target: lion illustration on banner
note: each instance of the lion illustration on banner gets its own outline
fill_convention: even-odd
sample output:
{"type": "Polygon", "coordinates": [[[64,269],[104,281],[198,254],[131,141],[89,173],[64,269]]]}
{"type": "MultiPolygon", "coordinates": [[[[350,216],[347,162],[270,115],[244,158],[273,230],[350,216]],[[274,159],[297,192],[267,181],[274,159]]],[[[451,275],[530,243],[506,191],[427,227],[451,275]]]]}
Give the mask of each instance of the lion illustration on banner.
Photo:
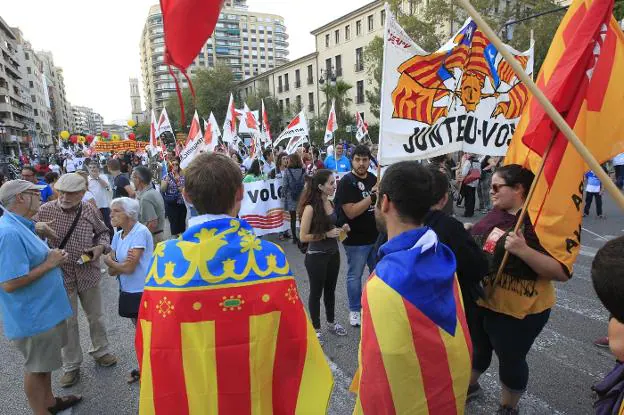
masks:
{"type": "MultiPolygon", "coordinates": [[[[466,113],[478,112],[483,100],[493,97],[497,102],[489,118],[495,118],[500,115],[510,120],[520,117],[528,98],[528,91],[525,85],[521,83],[509,65],[472,21],[469,21],[453,39],[452,47],[426,55],[416,55],[403,63],[397,68],[400,75],[396,88],[392,91],[392,99],[394,107],[393,118],[412,120],[432,125],[441,118],[447,117],[451,108],[464,107],[466,113]]],[[[518,54],[514,55],[526,71],[530,56],[518,54]]]]}

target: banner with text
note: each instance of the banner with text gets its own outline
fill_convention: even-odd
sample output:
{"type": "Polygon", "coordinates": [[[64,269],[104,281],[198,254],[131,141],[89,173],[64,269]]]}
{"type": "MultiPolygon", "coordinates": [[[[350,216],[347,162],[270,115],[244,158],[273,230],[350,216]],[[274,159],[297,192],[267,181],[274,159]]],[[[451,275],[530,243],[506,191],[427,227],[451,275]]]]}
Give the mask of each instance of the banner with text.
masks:
{"type": "Polygon", "coordinates": [[[108,152],[143,151],[148,142],[144,142],[128,140],[121,141],[108,141],[110,142],[98,141],[95,145],[95,152],[103,153],[108,152]]]}
{"type": "MultiPolygon", "coordinates": [[[[456,35],[437,51],[432,53],[426,52],[413,42],[387,9],[387,16],[384,40],[383,86],[381,96],[379,162],[384,165],[404,160],[422,159],[459,151],[496,156],[504,156],[528,98],[528,90],[519,80],[511,68],[472,20],[468,19],[456,35]]],[[[529,75],[533,70],[533,47],[526,52],[519,52],[507,46],[529,75]]]]}
{"type": "Polygon", "coordinates": [[[282,183],[280,179],[275,179],[246,183],[244,185],[244,196],[239,214],[240,218],[245,220],[253,227],[256,234],[260,236],[273,233],[283,232],[290,228],[290,217],[288,212],[284,211],[283,202],[281,197],[282,189],[282,183]]]}

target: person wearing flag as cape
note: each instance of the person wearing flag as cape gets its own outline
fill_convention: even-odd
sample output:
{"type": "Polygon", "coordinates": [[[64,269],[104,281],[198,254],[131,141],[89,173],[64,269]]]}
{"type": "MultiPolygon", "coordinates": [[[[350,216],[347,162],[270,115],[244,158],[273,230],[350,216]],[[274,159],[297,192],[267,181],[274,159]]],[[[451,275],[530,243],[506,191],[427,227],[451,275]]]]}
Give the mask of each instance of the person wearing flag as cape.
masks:
{"type": "Polygon", "coordinates": [[[189,226],[180,239],[161,243],[155,249],[146,279],[137,332],[136,347],[141,370],[139,414],[199,414],[302,413],[317,414],[326,413],[333,384],[331,372],[313,328],[307,317],[285,254],[279,246],[258,238],[249,223],[237,218],[244,195],[241,171],[232,159],[217,153],[203,153],[196,156],[185,171],[184,197],[197,209],[199,216],[189,219],[189,226]]]}
{"type": "Polygon", "coordinates": [[[359,358],[359,367],[351,389],[358,393],[354,414],[463,414],[470,376],[472,347],[462,303],[459,285],[455,275],[456,261],[452,251],[439,241],[434,231],[422,224],[433,202],[432,197],[433,180],[430,172],[414,160],[392,164],[382,178],[375,210],[375,217],[378,228],[388,234],[388,241],[380,249],[380,259],[362,294],[362,328],[359,358]]]}

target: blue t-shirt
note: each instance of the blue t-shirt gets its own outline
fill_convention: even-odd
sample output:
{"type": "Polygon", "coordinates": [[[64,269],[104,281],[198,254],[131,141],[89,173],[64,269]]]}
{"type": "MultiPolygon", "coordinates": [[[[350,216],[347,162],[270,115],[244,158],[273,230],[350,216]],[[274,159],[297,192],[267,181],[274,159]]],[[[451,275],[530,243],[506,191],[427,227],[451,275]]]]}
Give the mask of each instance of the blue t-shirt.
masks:
{"type": "Polygon", "coordinates": [[[339,172],[351,172],[351,164],[348,158],[343,155],[340,159],[336,160],[335,156],[331,155],[326,158],[324,164],[325,164],[325,168],[339,172]]]}
{"type": "Polygon", "coordinates": [[[49,185],[44,181],[40,181],[36,184],[46,186],[45,188],[41,189],[41,195],[42,203],[46,203],[51,195],[52,197],[53,191],[50,185],[49,185]]]}
{"type": "Polygon", "coordinates": [[[587,181],[587,187],[585,191],[597,193],[595,192],[600,192],[601,188],[601,181],[593,171],[589,171],[586,175],[587,181]]]}
{"type": "Polygon", "coordinates": [[[137,266],[132,274],[123,274],[119,275],[121,292],[134,293],[143,292],[145,281],[153,251],[153,238],[151,233],[147,227],[137,222],[129,233],[123,239],[121,238],[122,230],[117,231],[113,237],[111,246],[115,254],[117,262],[122,263],[126,260],[130,249],[138,248],[142,248],[143,252],[137,266]]]}
{"type": "MultiPolygon", "coordinates": [[[[72,311],[66,291],[64,287],[61,269],[57,267],[51,270],[35,281],[11,293],[7,292],[0,288],[0,306],[5,334],[8,339],[15,339],[29,337],[45,332],[49,330],[72,315],[72,311]]],[[[41,264],[46,260],[49,250],[45,243],[36,236],[33,222],[22,217],[5,211],[0,221],[0,284],[26,275],[34,268],[41,264]]]]}

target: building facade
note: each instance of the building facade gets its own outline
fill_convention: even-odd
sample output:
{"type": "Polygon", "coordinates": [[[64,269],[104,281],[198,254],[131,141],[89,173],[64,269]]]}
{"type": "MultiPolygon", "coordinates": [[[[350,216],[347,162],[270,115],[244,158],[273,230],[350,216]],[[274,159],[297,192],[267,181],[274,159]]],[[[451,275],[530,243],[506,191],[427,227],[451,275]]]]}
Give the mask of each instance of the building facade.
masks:
{"type": "Polygon", "coordinates": [[[71,132],[76,134],[85,135],[96,135],[103,131],[104,129],[103,117],[99,113],[95,112],[91,108],[82,106],[73,106],[72,108],[74,124],[71,132]]]}
{"type": "Polygon", "coordinates": [[[0,16],[0,147],[3,154],[18,154],[20,147],[23,152],[28,152],[32,142],[32,133],[34,126],[34,114],[26,86],[21,64],[22,58],[16,34],[0,16]]]}
{"type": "Polygon", "coordinates": [[[135,122],[140,123],[145,122],[145,119],[141,105],[141,99],[140,95],[139,82],[137,78],[130,78],[129,81],[130,90],[131,112],[131,117],[135,122]]]}
{"type": "Polygon", "coordinates": [[[312,53],[262,74],[243,81],[238,84],[238,90],[243,100],[248,96],[266,91],[276,98],[284,113],[290,115],[297,113],[297,109],[305,108],[308,118],[314,117],[326,121],[329,108],[325,105],[327,98],[323,91],[323,87],[326,83],[341,80],[353,86],[347,93],[351,101],[349,109],[352,113],[359,112],[367,122],[377,122],[364,95],[366,88],[372,86],[373,81],[366,69],[364,58],[364,48],[377,36],[382,36],[385,19],[384,2],[376,0],[311,32],[315,37],[316,51],[312,53]]]}
{"type": "MultiPolygon", "coordinates": [[[[270,70],[288,61],[288,37],[283,17],[276,15],[249,11],[245,0],[231,0],[225,2],[212,36],[208,40],[188,70],[191,75],[198,68],[214,68],[218,62],[230,67],[236,80],[242,80],[270,70]]],[[[140,44],[141,65],[144,97],[147,111],[154,110],[159,111],[170,96],[175,94],[175,84],[164,62],[164,35],[160,7],[156,5],[150,8],[142,34],[140,44]]],[[[188,86],[185,79],[180,79],[180,88],[188,86]]]]}
{"type": "Polygon", "coordinates": [[[36,53],[43,63],[43,72],[47,81],[48,91],[48,95],[51,111],[51,125],[53,144],[56,145],[56,139],[61,131],[72,131],[73,127],[73,113],[69,102],[66,95],[64,76],[63,69],[59,67],[55,66],[53,56],[51,52],[44,51],[40,51],[36,53]]]}

